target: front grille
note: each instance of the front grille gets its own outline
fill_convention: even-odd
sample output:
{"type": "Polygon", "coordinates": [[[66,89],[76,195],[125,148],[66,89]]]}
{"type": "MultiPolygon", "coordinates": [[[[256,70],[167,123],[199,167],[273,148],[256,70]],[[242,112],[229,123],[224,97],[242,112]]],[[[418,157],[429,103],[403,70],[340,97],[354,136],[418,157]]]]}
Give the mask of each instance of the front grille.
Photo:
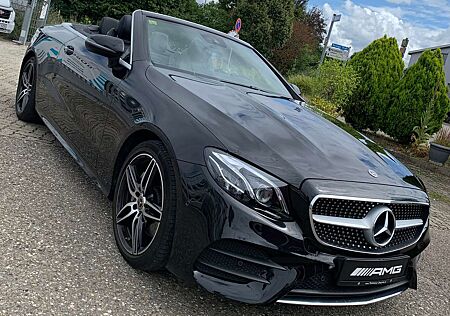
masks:
{"type": "Polygon", "coordinates": [[[4,19],[8,20],[10,18],[11,12],[12,11],[3,10],[5,9],[0,9],[0,19],[4,19]]]}
{"type": "Polygon", "coordinates": [[[394,213],[397,220],[417,219],[415,218],[425,219],[428,213],[428,205],[405,203],[386,203],[367,201],[330,198],[320,198],[315,201],[313,208],[313,214],[338,217],[349,218],[362,219],[368,214],[370,210],[379,205],[387,205],[394,213]]]}
{"type": "Polygon", "coordinates": [[[323,242],[336,247],[357,251],[369,251],[375,253],[382,253],[396,250],[408,245],[410,241],[415,240],[420,237],[422,230],[422,226],[399,229],[396,230],[394,236],[389,244],[383,247],[374,247],[367,242],[361,229],[351,228],[319,223],[315,223],[315,228],[317,235],[323,242]]]}
{"type": "Polygon", "coordinates": [[[319,197],[311,204],[311,218],[313,231],[320,242],[329,246],[352,251],[371,253],[377,254],[395,251],[409,246],[416,242],[420,237],[429,214],[429,205],[414,203],[387,202],[375,200],[370,200],[366,201],[360,200],[343,199],[331,197],[319,197]],[[314,220],[312,216],[317,215],[326,216],[330,218],[364,219],[375,206],[384,205],[391,209],[397,221],[422,220],[423,224],[418,226],[399,228],[395,229],[392,239],[386,246],[380,247],[374,246],[367,241],[363,229],[352,227],[346,227],[331,223],[321,223],[314,220]]]}

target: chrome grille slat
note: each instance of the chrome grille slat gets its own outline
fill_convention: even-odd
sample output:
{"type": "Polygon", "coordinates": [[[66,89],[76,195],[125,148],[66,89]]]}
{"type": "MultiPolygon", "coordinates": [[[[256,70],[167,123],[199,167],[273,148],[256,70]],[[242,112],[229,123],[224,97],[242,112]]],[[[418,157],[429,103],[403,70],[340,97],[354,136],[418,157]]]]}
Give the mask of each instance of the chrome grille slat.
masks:
{"type": "Polygon", "coordinates": [[[317,195],[310,204],[310,219],[313,232],[318,241],[323,244],[332,247],[357,252],[376,254],[381,254],[396,251],[412,245],[420,238],[428,225],[429,203],[421,202],[382,200],[323,195],[317,195]],[[380,205],[384,205],[390,208],[394,214],[397,221],[394,235],[390,243],[382,247],[376,247],[371,245],[366,239],[364,235],[364,230],[371,224],[366,221],[366,217],[373,208],[380,205]]]}
{"type": "MultiPolygon", "coordinates": [[[[370,229],[370,223],[364,219],[359,219],[330,216],[318,215],[313,214],[312,217],[314,221],[320,223],[324,224],[328,224],[337,226],[364,229],[370,229]]],[[[418,219],[398,220],[396,222],[396,229],[413,227],[416,226],[422,226],[424,223],[421,218],[416,218],[418,219]]]]}

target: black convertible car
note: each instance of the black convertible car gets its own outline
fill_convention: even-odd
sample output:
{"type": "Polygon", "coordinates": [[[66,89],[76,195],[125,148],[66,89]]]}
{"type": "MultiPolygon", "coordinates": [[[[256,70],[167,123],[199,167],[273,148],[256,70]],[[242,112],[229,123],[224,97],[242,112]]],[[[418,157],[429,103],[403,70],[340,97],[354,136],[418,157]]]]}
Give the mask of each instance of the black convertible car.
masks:
{"type": "Polygon", "coordinates": [[[318,305],[351,305],[372,303],[394,296],[417,285],[416,270],[420,254],[429,244],[429,200],[423,183],[395,158],[363,135],[305,104],[297,87],[291,85],[249,44],[217,31],[179,19],[143,11],[137,11],[119,20],[104,17],[99,26],[66,24],[38,29],[24,58],[17,92],[16,109],[19,119],[30,122],[43,121],[78,163],[113,202],[112,221],[118,248],[131,267],[148,271],[166,268],[180,278],[231,299],[254,304],[276,302],[318,305]]]}

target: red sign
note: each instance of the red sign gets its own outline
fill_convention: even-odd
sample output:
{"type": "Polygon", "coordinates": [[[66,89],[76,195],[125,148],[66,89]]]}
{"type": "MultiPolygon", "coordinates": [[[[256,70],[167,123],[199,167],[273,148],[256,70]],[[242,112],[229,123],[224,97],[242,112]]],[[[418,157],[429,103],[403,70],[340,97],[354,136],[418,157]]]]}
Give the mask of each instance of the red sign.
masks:
{"type": "Polygon", "coordinates": [[[238,18],[235,25],[235,29],[234,29],[236,33],[239,33],[241,29],[242,23],[241,18],[238,18]]]}

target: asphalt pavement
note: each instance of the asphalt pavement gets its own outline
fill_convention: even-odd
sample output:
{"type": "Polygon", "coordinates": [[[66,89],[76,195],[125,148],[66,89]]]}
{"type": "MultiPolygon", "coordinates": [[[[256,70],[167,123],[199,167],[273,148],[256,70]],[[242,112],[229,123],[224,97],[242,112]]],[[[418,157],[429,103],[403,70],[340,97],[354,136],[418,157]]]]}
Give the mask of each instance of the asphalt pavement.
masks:
{"type": "Polygon", "coordinates": [[[431,223],[432,244],[425,252],[419,270],[419,290],[411,290],[390,300],[367,306],[331,308],[308,307],[276,304],[268,306],[254,306],[228,301],[197,288],[188,287],[166,272],[146,273],[134,270],[126,264],[116,248],[111,225],[111,203],[94,185],[44,126],[24,124],[16,119],[13,107],[18,71],[25,48],[0,40],[0,315],[255,315],[417,315],[450,315],[450,179],[410,165],[423,179],[433,196],[431,223]]]}

